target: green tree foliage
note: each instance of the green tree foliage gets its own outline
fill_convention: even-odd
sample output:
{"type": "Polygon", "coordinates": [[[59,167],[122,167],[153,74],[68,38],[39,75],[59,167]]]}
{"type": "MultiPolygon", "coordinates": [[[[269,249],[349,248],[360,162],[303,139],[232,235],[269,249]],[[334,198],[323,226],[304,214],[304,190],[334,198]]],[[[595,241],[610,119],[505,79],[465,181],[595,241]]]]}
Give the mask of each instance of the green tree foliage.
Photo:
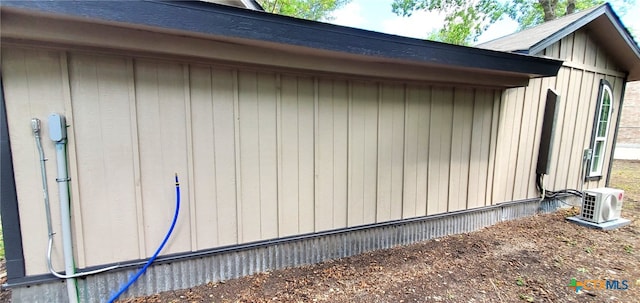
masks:
{"type": "Polygon", "coordinates": [[[258,0],[259,4],[263,7],[266,12],[285,15],[310,20],[331,20],[330,13],[348,4],[352,0],[258,0]]]}
{"type": "MultiPolygon", "coordinates": [[[[519,22],[520,30],[582,10],[604,3],[604,0],[513,0],[509,1],[489,0],[477,0],[473,1],[457,0],[393,0],[392,11],[398,15],[409,16],[415,11],[431,11],[445,14],[445,23],[442,28],[430,33],[428,39],[456,44],[467,45],[473,42],[492,24],[505,17],[509,17],[519,22]]],[[[625,9],[633,4],[635,0],[620,0],[622,9],[619,13],[623,14],[625,9]]]]}

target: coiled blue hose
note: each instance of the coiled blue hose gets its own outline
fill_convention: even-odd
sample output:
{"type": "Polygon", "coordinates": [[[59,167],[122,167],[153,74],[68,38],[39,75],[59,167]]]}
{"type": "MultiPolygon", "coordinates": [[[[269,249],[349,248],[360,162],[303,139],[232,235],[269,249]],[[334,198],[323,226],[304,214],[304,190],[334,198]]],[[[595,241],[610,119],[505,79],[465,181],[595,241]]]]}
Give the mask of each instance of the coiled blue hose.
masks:
{"type": "Polygon", "coordinates": [[[126,284],[122,286],[120,290],[110,298],[108,302],[112,303],[129,288],[142,274],[144,274],[148,267],[152,264],[166,244],[175,227],[179,213],[180,205],[180,190],[178,176],[176,172],[175,177],[176,199],[176,207],[172,223],[169,230],[164,239],[156,251],[153,255],[141,269],[133,276],[131,278],[126,284]]]}

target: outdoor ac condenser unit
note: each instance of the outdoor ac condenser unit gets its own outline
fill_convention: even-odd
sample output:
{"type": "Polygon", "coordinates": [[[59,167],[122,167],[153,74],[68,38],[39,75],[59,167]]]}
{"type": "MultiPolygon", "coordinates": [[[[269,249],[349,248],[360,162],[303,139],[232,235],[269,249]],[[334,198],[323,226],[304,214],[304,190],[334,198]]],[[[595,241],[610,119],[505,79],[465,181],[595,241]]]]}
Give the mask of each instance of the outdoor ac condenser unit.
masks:
{"type": "Polygon", "coordinates": [[[585,190],[580,217],[584,220],[596,223],[601,223],[618,219],[620,218],[624,194],[624,191],[620,189],[608,188],[598,188],[594,189],[585,190]]]}

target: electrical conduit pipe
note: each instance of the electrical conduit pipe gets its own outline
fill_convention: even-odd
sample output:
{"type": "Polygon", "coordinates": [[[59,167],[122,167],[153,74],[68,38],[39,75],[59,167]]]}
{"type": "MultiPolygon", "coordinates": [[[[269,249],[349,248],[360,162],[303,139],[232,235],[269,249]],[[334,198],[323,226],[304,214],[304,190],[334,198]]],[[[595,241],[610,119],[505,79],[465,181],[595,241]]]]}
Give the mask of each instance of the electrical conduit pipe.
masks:
{"type": "MultiPolygon", "coordinates": [[[[57,179],[60,205],[61,219],[61,226],[65,272],[66,276],[75,274],[75,269],[73,255],[71,227],[71,219],[68,185],[69,180],[67,171],[66,148],[67,137],[66,134],[66,121],[64,116],[54,113],[49,116],[49,130],[50,139],[55,142],[57,169],[57,179]]],[[[75,278],[71,277],[66,279],[67,289],[70,303],[78,302],[78,298],[75,278]]]]}
{"type": "Polygon", "coordinates": [[[72,274],[61,274],[55,271],[52,264],[51,253],[52,255],[53,238],[54,234],[51,219],[51,214],[47,178],[46,167],[45,163],[47,160],[45,157],[44,151],[41,143],[40,130],[40,120],[34,117],[31,122],[33,132],[35,137],[36,145],[38,150],[40,161],[42,184],[46,219],[48,236],[48,243],[46,257],[48,268],[51,274],[61,279],[65,279],[85,276],[100,273],[120,267],[117,265],[112,266],[91,271],[83,272],[72,274]]]}

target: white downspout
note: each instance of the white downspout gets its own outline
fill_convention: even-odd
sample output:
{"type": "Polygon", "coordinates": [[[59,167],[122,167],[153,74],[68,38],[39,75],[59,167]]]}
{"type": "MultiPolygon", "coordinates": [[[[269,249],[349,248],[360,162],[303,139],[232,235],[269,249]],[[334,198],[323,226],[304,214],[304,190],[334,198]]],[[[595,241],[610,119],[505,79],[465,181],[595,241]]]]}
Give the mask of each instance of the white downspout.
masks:
{"type": "MultiPolygon", "coordinates": [[[[55,142],[57,163],[57,179],[60,203],[61,221],[61,227],[65,268],[65,275],[73,275],[75,271],[72,240],[71,225],[70,200],[69,198],[68,185],[69,181],[67,168],[66,149],[67,136],[66,131],[66,121],[64,116],[55,113],[50,115],[48,120],[49,124],[49,131],[50,139],[55,142]]],[[[75,278],[67,278],[66,283],[69,300],[70,303],[78,303],[78,297],[75,278]]]]}

